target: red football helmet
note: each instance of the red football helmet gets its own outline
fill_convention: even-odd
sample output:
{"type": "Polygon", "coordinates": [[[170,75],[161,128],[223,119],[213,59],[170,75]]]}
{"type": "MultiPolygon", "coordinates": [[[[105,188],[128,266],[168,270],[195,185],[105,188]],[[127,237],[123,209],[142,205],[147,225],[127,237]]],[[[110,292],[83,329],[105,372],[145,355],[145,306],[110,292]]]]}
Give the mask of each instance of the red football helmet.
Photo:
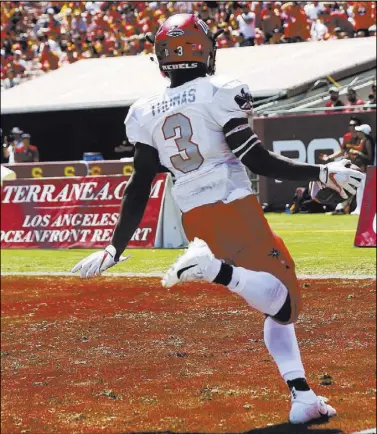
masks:
{"type": "Polygon", "coordinates": [[[156,34],[154,44],[156,57],[157,57],[160,69],[164,74],[175,70],[194,69],[201,65],[205,65],[207,74],[213,75],[215,71],[216,39],[219,33],[218,31],[214,36],[204,21],[192,14],[177,14],[168,18],[161,26],[156,34]]]}

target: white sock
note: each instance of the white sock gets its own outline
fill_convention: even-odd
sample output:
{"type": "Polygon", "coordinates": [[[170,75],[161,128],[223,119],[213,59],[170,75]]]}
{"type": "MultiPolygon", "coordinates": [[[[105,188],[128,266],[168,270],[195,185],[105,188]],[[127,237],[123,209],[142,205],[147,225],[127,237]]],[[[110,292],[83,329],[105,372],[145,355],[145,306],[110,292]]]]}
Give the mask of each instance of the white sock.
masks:
{"type": "Polygon", "coordinates": [[[264,272],[259,272],[246,269],[242,267],[237,267],[233,266],[233,273],[231,281],[228,286],[230,290],[240,295],[252,307],[262,312],[273,316],[277,314],[285,302],[288,294],[288,290],[282,282],[270,273],[264,272]]]}
{"type": "Polygon", "coordinates": [[[348,203],[349,199],[348,199],[344,200],[344,201],[337,204],[335,209],[336,211],[345,210],[346,207],[348,203]]]}
{"type": "Polygon", "coordinates": [[[301,358],[295,331],[293,324],[283,325],[276,322],[271,317],[267,317],[264,323],[264,341],[267,348],[274,360],[278,368],[281,375],[285,381],[292,380],[296,378],[305,378],[305,373],[301,358]]]}
{"type": "MultiPolygon", "coordinates": [[[[264,339],[266,347],[276,363],[280,373],[285,381],[293,380],[299,378],[306,378],[304,368],[302,363],[294,326],[293,324],[285,325],[280,324],[274,321],[271,317],[267,317],[264,324],[264,339]]],[[[295,390],[292,394],[292,398],[299,402],[312,403],[317,399],[315,393],[310,389],[305,391],[295,390]]]]}

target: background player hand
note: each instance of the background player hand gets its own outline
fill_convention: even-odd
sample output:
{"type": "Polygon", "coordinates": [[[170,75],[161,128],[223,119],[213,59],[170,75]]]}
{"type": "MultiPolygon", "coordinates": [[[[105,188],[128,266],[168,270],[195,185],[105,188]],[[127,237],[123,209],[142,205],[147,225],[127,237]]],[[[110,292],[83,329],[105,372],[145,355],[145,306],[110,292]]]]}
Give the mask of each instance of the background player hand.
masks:
{"type": "Polygon", "coordinates": [[[321,153],[319,157],[322,161],[327,162],[329,159],[329,155],[321,153]]]}
{"type": "Polygon", "coordinates": [[[343,158],[342,160],[334,162],[321,166],[320,175],[320,182],[322,183],[322,187],[328,187],[336,191],[344,199],[348,199],[349,194],[354,195],[357,188],[365,177],[365,174],[361,172],[359,168],[351,163],[351,161],[343,158]]]}
{"type": "Polygon", "coordinates": [[[354,149],[350,149],[349,151],[349,155],[350,154],[356,155],[359,154],[359,151],[358,151],[354,149]]]}
{"type": "Polygon", "coordinates": [[[80,270],[80,274],[81,278],[88,278],[99,275],[108,269],[120,262],[127,260],[131,256],[125,256],[127,257],[120,256],[119,261],[114,260],[116,254],[116,250],[114,246],[110,245],[103,250],[98,252],[93,253],[79,262],[72,268],[71,272],[75,273],[80,270]]]}

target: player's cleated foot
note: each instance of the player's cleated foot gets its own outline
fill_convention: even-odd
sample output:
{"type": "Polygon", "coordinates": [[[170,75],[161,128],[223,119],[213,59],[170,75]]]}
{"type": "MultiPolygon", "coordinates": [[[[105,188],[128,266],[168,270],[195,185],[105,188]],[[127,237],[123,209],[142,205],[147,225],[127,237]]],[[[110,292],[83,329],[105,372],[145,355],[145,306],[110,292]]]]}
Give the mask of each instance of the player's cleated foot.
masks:
{"type": "Polygon", "coordinates": [[[199,280],[205,280],[211,282],[215,279],[220,270],[221,265],[221,261],[215,258],[207,244],[202,239],[195,238],[193,242],[190,243],[185,253],[179,257],[170,269],[166,273],[161,282],[164,287],[169,288],[180,282],[185,282],[199,280]]]}
{"type": "Polygon", "coordinates": [[[320,396],[316,396],[314,401],[310,399],[311,400],[306,400],[302,398],[302,393],[300,393],[300,397],[292,393],[292,405],[290,413],[289,418],[290,423],[295,424],[301,424],[306,423],[322,418],[329,418],[336,415],[336,410],[327,403],[328,399],[320,396]]]}

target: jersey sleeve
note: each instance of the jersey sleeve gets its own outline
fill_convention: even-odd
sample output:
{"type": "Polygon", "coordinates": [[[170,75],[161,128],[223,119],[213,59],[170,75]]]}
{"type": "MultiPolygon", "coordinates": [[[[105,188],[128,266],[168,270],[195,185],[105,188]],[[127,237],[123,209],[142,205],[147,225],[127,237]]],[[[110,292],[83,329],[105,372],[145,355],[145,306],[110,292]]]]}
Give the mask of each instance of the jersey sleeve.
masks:
{"type": "Polygon", "coordinates": [[[134,146],[137,142],[142,143],[154,147],[152,141],[152,137],[147,128],[141,124],[139,117],[141,116],[137,109],[133,104],[130,108],[124,123],[125,125],[126,135],[129,142],[134,146]]]}
{"type": "Polygon", "coordinates": [[[247,118],[253,114],[253,99],[249,89],[248,85],[238,80],[229,82],[219,88],[215,93],[212,114],[216,122],[222,127],[230,120],[234,118],[247,118]]]}

